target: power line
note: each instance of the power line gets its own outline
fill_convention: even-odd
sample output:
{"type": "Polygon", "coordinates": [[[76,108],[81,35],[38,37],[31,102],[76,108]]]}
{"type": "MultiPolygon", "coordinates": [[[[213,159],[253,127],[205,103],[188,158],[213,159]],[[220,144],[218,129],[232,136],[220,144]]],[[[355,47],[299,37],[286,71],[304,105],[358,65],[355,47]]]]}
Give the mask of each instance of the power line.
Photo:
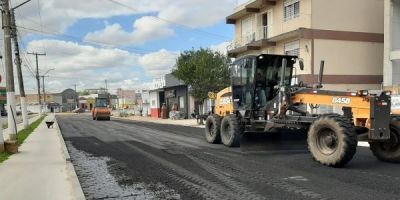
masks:
{"type": "MultiPolygon", "coordinates": [[[[48,31],[43,31],[33,28],[29,27],[19,26],[17,24],[17,27],[26,31],[31,32],[37,33],[41,33],[45,35],[62,37],[72,39],[82,41],[80,42],[88,44],[111,47],[118,47],[118,45],[116,45],[108,43],[95,41],[87,40],[83,40],[83,41],[79,38],[78,37],[60,33],[47,30],[48,31]]],[[[156,50],[149,50],[138,48],[125,48],[126,49],[125,50],[133,51],[138,54],[144,54],[154,52],[156,52],[156,50]],[[138,52],[143,52],[141,53],[138,52]]],[[[124,49],[123,47],[119,49],[124,49]]]]}
{"type": "MultiPolygon", "coordinates": [[[[176,22],[167,19],[161,18],[157,16],[153,16],[154,18],[168,23],[177,25],[185,28],[191,31],[195,31],[196,32],[205,34],[219,38],[226,40],[226,39],[230,39],[229,37],[222,35],[205,31],[197,29],[193,28],[195,27],[188,26],[188,25],[176,22]]],[[[112,3],[113,3],[122,7],[124,7],[136,12],[138,11],[137,9],[132,7],[128,5],[115,0],[107,0],[109,1],[112,3]]]]}
{"type": "MultiPolygon", "coordinates": [[[[40,22],[40,27],[42,32],[44,29],[43,22],[41,12],[41,1],[39,0],[37,0],[38,13],[40,22]]],[[[42,44],[44,53],[45,52],[46,52],[45,44],[43,42],[42,44]]],[[[44,61],[46,60],[44,57],[44,61]]],[[[45,63],[46,65],[46,62],[45,63]]]]}
{"type": "Polygon", "coordinates": [[[27,56],[27,53],[26,46],[19,33],[19,31],[17,31],[17,35],[22,44],[21,46],[23,58],[25,60],[25,64],[24,66],[28,69],[31,74],[34,79],[35,77],[35,73],[34,73],[32,68],[32,64],[30,60],[27,56]]]}

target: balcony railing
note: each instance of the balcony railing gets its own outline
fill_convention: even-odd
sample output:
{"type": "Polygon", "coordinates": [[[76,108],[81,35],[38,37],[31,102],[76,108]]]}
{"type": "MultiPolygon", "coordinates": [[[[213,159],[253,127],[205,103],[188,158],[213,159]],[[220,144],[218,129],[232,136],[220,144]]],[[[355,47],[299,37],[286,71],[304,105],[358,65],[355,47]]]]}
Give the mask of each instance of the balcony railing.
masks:
{"type": "Polygon", "coordinates": [[[231,42],[231,43],[227,48],[228,51],[242,47],[259,40],[265,40],[269,38],[270,34],[271,27],[269,26],[260,26],[262,27],[258,27],[257,31],[252,33],[250,33],[242,37],[237,38],[231,42]]]}
{"type": "Polygon", "coordinates": [[[227,48],[228,51],[245,46],[255,41],[256,41],[256,33],[254,32],[252,33],[250,33],[242,37],[238,38],[237,38],[230,43],[227,48]]]}
{"type": "Polygon", "coordinates": [[[257,34],[257,40],[266,39],[268,39],[270,36],[270,32],[272,27],[270,26],[260,26],[262,27],[258,27],[257,34]]]}

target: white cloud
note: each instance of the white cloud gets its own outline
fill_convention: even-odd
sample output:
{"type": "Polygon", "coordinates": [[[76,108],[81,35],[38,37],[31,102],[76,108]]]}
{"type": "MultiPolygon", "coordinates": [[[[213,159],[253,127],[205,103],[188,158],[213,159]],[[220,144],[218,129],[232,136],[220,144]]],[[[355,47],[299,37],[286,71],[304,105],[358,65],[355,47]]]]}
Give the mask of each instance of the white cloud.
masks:
{"type": "Polygon", "coordinates": [[[65,72],[69,72],[73,71],[77,72],[83,70],[91,70],[103,68],[126,67],[134,65],[136,55],[132,54],[127,51],[116,49],[96,48],[92,46],[82,45],[73,42],[69,42],[58,40],[37,40],[29,43],[27,47],[28,51],[36,51],[41,50],[43,46],[46,46],[47,55],[45,56],[46,63],[49,67],[58,69],[57,71],[65,72]]]}
{"type": "MultiPolygon", "coordinates": [[[[49,69],[54,68],[56,69],[50,72],[46,80],[46,89],[50,92],[59,92],[67,88],[72,88],[74,84],[77,84],[78,90],[89,88],[105,87],[105,80],[108,80],[108,86],[112,92],[121,87],[127,89],[138,89],[149,88],[151,84],[152,78],[161,76],[169,72],[174,65],[177,57],[179,56],[179,52],[173,52],[163,49],[159,51],[143,55],[133,54],[123,50],[102,48],[85,45],[81,45],[74,42],[70,42],[58,40],[38,40],[28,43],[28,51],[40,51],[43,45],[46,45],[47,56],[39,58],[40,71],[43,73],[49,69]]],[[[24,67],[24,80],[27,93],[36,93],[36,83],[28,69],[24,67]]],[[[34,65],[34,57],[29,56],[32,65],[34,65]]]]}
{"type": "Polygon", "coordinates": [[[161,49],[160,51],[152,53],[147,54],[143,56],[139,59],[139,63],[142,65],[146,72],[148,74],[153,77],[158,77],[171,72],[172,67],[175,65],[177,57],[179,56],[179,52],[171,52],[164,49],[161,49]]]}
{"type": "MultiPolygon", "coordinates": [[[[39,21],[43,21],[44,30],[49,31],[63,32],[78,20],[87,18],[98,19],[104,19],[115,16],[133,15],[138,14],[145,15],[157,13],[155,14],[166,21],[163,22],[173,22],[179,24],[183,24],[188,27],[195,28],[211,26],[222,20],[230,13],[236,5],[236,0],[165,0],[115,0],[129,7],[125,7],[115,4],[108,0],[45,0],[47,1],[40,0],[40,8],[41,19],[38,10],[38,0],[32,1],[17,9],[17,23],[22,26],[39,29],[41,29],[39,21]]],[[[23,0],[17,0],[13,5],[23,2],[23,0]]]]}
{"type": "Polygon", "coordinates": [[[193,28],[206,27],[215,24],[226,17],[230,13],[236,5],[234,0],[221,0],[217,1],[213,0],[171,0],[170,4],[164,8],[160,8],[158,16],[163,19],[176,22],[187,26],[193,28]]]}
{"type": "Polygon", "coordinates": [[[156,17],[146,16],[136,20],[133,24],[133,32],[128,32],[123,30],[120,24],[116,24],[108,25],[102,30],[90,33],[85,36],[84,40],[88,42],[97,42],[114,45],[138,45],[154,40],[165,38],[174,35],[174,31],[168,27],[168,25],[166,22],[158,20],[156,17]]]}

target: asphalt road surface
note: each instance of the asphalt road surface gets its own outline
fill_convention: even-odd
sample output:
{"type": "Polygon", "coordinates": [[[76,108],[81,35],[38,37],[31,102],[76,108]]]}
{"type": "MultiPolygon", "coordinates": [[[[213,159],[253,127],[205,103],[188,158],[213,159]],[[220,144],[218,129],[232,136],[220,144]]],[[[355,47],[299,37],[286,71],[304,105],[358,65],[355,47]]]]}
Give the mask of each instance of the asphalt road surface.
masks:
{"type": "Polygon", "coordinates": [[[400,199],[400,165],[386,163],[378,161],[366,147],[359,147],[354,159],[344,168],[339,169],[322,166],[314,161],[307,151],[292,151],[288,150],[257,152],[243,152],[238,148],[227,148],[222,145],[214,145],[206,143],[203,137],[203,129],[114,119],[110,121],[93,121],[88,114],[56,116],[83,189],[87,199],[270,199],[380,199],[400,199]]]}

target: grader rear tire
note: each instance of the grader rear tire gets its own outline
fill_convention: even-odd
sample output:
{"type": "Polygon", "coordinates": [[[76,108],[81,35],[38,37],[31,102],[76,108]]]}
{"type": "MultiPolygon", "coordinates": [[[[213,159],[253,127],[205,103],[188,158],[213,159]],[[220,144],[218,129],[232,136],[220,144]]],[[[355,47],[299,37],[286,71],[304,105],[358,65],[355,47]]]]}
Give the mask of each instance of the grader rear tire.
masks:
{"type": "Polygon", "coordinates": [[[229,115],[231,116],[226,116],[222,119],[221,126],[221,138],[222,142],[225,146],[232,147],[239,147],[242,134],[243,131],[239,122],[236,116],[234,115],[229,115]]]}
{"type": "Polygon", "coordinates": [[[396,163],[400,163],[400,121],[392,121],[390,125],[390,129],[391,133],[390,136],[390,140],[383,142],[370,142],[370,148],[373,153],[378,159],[382,161],[396,163]]]}
{"type": "Polygon", "coordinates": [[[312,124],[309,130],[308,135],[308,145],[309,149],[315,160],[321,163],[321,164],[333,167],[342,167],[348,163],[353,157],[356,152],[357,146],[357,136],[354,125],[351,120],[343,116],[335,114],[326,114],[328,115],[323,115],[312,124]]]}
{"type": "Polygon", "coordinates": [[[220,129],[221,125],[221,118],[217,115],[213,114],[215,115],[211,115],[206,119],[205,128],[205,135],[206,141],[212,144],[219,144],[221,141],[220,129]]]}

